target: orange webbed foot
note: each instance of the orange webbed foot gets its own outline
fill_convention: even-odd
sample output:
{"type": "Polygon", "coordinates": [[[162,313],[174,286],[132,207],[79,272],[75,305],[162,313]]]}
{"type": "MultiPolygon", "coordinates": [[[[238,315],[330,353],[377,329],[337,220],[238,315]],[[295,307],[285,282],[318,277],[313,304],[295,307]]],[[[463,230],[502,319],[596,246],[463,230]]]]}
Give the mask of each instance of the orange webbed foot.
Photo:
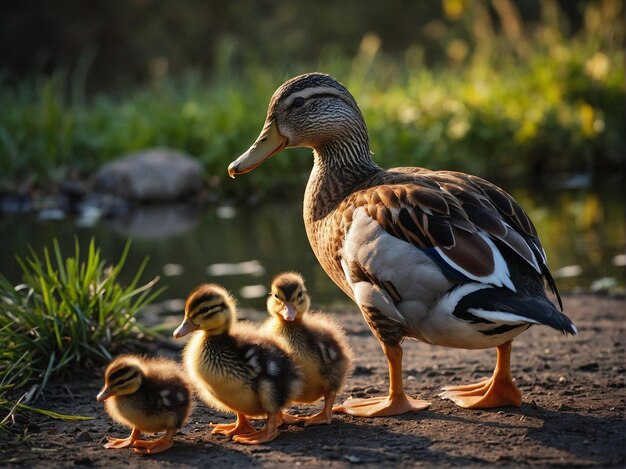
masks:
{"type": "Polygon", "coordinates": [[[250,423],[247,417],[243,414],[237,414],[237,418],[236,422],[228,424],[211,424],[212,429],[212,434],[220,434],[228,436],[233,436],[243,434],[247,434],[252,433],[257,431],[250,423]]]}
{"type": "Polygon", "coordinates": [[[441,389],[443,392],[439,394],[439,397],[450,400],[461,407],[478,409],[481,408],[491,408],[507,406],[514,406],[519,407],[522,402],[522,394],[512,380],[498,377],[493,377],[478,383],[462,386],[447,386],[441,389]]]}
{"type": "Polygon", "coordinates": [[[126,448],[131,446],[139,439],[141,435],[141,431],[137,428],[133,428],[128,438],[120,439],[109,436],[106,437],[107,443],[103,446],[108,449],[117,449],[126,448]]]}
{"type": "Polygon", "coordinates": [[[444,399],[449,399],[458,405],[465,408],[492,408],[506,406],[514,406],[519,407],[522,402],[522,393],[513,381],[510,368],[511,340],[497,347],[497,358],[493,376],[489,378],[474,384],[466,385],[447,386],[442,389],[444,391],[438,395],[444,399]]]}
{"type": "Polygon", "coordinates": [[[108,436],[107,437],[107,443],[103,446],[108,449],[117,449],[130,447],[136,440],[130,438],[120,439],[108,436]]]}
{"type": "Polygon", "coordinates": [[[269,415],[265,426],[261,429],[252,433],[237,435],[233,437],[233,441],[243,444],[247,444],[251,445],[267,443],[275,439],[279,435],[278,426],[281,413],[279,412],[269,415]]]}
{"type": "Polygon", "coordinates": [[[135,453],[148,455],[149,454],[156,454],[164,452],[173,446],[173,442],[174,436],[177,430],[176,428],[170,428],[164,436],[155,440],[135,440],[132,446],[132,449],[135,453]]]}
{"type": "Polygon", "coordinates": [[[403,394],[398,396],[377,397],[364,399],[348,399],[342,404],[333,408],[334,411],[348,414],[356,416],[368,417],[387,416],[399,415],[410,412],[422,411],[430,406],[430,402],[418,399],[414,399],[403,394]]]}

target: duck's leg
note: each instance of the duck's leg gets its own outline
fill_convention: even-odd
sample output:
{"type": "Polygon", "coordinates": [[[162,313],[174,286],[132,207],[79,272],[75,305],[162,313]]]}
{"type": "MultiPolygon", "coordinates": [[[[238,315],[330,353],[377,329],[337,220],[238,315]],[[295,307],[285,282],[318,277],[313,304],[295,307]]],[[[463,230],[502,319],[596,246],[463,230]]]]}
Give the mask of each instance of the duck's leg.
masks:
{"type": "Polygon", "coordinates": [[[388,345],[381,343],[384,352],[388,361],[389,376],[390,380],[389,393],[388,397],[379,397],[364,399],[348,399],[341,405],[334,407],[335,412],[341,412],[357,416],[369,417],[398,415],[403,413],[420,411],[430,407],[430,402],[425,401],[408,397],[404,391],[402,377],[402,349],[400,345],[388,345]]]}
{"type": "Polygon", "coordinates": [[[112,449],[126,448],[132,445],[139,439],[141,435],[141,431],[137,427],[133,427],[131,434],[126,439],[120,439],[109,436],[107,436],[107,442],[104,446],[105,448],[112,449]]]}
{"type": "Polygon", "coordinates": [[[237,435],[232,440],[243,444],[260,444],[269,442],[275,439],[278,435],[279,412],[271,414],[269,414],[265,425],[262,429],[252,433],[237,435]]]}
{"type": "Polygon", "coordinates": [[[505,406],[520,406],[522,402],[522,394],[513,381],[510,369],[511,340],[497,347],[497,356],[496,365],[492,377],[475,384],[456,386],[447,386],[443,388],[443,392],[438,395],[445,399],[449,399],[458,405],[465,408],[489,408],[505,406]]]}
{"type": "Polygon", "coordinates": [[[335,392],[329,392],[324,395],[324,406],[322,410],[318,413],[305,419],[305,426],[317,425],[322,424],[330,424],[332,420],[333,414],[333,404],[335,400],[336,394],[335,392]]]}
{"type": "Polygon", "coordinates": [[[256,430],[250,423],[246,415],[237,412],[237,417],[236,422],[228,424],[215,424],[211,423],[212,430],[212,434],[220,434],[224,435],[231,436],[256,432],[256,430]]]}
{"type": "Polygon", "coordinates": [[[141,454],[155,454],[163,452],[172,447],[174,437],[177,431],[177,428],[168,428],[166,434],[162,437],[158,439],[149,441],[143,440],[136,440],[132,446],[134,452],[141,454]]]}

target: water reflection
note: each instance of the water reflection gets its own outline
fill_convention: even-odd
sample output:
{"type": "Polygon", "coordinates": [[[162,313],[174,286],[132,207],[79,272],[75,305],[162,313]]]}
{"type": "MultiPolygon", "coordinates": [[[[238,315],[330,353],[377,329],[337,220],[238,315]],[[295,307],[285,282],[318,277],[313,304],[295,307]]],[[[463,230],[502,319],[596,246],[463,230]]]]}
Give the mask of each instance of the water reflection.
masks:
{"type": "Polygon", "coordinates": [[[199,212],[196,207],[183,204],[175,204],[171,205],[151,205],[139,207],[132,211],[114,219],[103,222],[114,231],[128,238],[151,239],[162,239],[188,232],[194,228],[199,218],[199,212]]]}
{"type": "MultiPolygon", "coordinates": [[[[14,283],[21,281],[15,255],[26,256],[30,245],[40,252],[43,246],[50,246],[53,237],[57,237],[65,253],[72,253],[74,235],[84,244],[94,235],[104,258],[114,262],[118,259],[128,237],[134,240],[123,278],[130,280],[136,268],[147,254],[151,258],[144,280],[148,280],[157,275],[162,277],[160,283],[169,287],[161,299],[183,298],[193,287],[202,282],[219,282],[239,296],[242,307],[263,309],[265,288],[276,273],[287,270],[298,270],[305,276],[315,307],[333,308],[351,304],[319,267],[306,239],[301,213],[301,206],[298,202],[287,204],[266,203],[255,207],[212,207],[201,210],[187,205],[147,207],[119,219],[98,221],[92,226],[82,226],[72,219],[54,220],[41,220],[34,216],[18,215],[0,218],[0,270],[14,283]]],[[[601,287],[624,287],[624,265],[618,261],[624,254],[624,204],[618,186],[593,191],[573,190],[553,192],[541,192],[525,189],[511,191],[535,222],[561,291],[588,290],[594,282],[601,287]]]]}

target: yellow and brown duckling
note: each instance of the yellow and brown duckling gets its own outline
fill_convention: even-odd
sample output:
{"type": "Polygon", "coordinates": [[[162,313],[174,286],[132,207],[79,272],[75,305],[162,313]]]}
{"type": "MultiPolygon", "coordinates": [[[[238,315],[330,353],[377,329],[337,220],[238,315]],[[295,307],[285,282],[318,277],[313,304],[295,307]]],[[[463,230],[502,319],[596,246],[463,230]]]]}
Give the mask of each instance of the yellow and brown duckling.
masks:
{"type": "Polygon", "coordinates": [[[214,425],[214,432],[233,436],[233,440],[245,444],[259,444],[271,441],[278,435],[278,427],[281,423],[281,409],[299,393],[302,384],[300,371],[288,354],[273,340],[260,334],[251,325],[236,323],[236,302],[225,289],[215,284],[203,284],[192,291],[186,300],[184,320],[174,333],[174,337],[179,338],[194,332],[183,353],[184,365],[202,399],[209,405],[217,409],[235,413],[238,420],[232,424],[214,425]],[[265,426],[257,432],[250,424],[247,417],[268,417],[265,426]]]}
{"type": "Polygon", "coordinates": [[[304,376],[302,390],[295,398],[295,402],[312,403],[324,397],[324,408],[317,414],[304,419],[305,426],[319,424],[331,424],[333,413],[332,407],[337,393],[343,385],[352,367],[353,355],[342,328],[330,317],[321,313],[309,314],[310,298],[306,290],[303,277],[299,273],[287,272],[274,277],[267,301],[267,309],[271,316],[266,322],[265,327],[266,331],[279,340],[281,344],[293,357],[302,370],[304,376]]]}
{"type": "Polygon", "coordinates": [[[130,436],[124,439],[119,439],[108,436],[105,448],[122,448],[131,447],[135,453],[146,454],[160,453],[172,447],[174,436],[190,414],[192,402],[191,388],[185,376],[180,370],[179,364],[165,358],[144,358],[132,355],[123,355],[114,359],[108,366],[105,373],[105,384],[97,396],[97,402],[104,402],[106,412],[116,421],[133,429],[130,436]],[[154,433],[166,431],[164,436],[156,440],[149,441],[140,439],[142,432],[154,433]]]}

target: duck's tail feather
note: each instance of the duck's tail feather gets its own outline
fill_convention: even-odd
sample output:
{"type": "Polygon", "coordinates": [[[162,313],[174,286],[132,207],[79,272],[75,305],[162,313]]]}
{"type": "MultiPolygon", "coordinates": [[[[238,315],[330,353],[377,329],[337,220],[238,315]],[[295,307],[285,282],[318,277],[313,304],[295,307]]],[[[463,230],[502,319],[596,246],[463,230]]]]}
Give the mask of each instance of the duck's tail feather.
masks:
{"type": "Polygon", "coordinates": [[[567,316],[558,310],[556,306],[545,297],[525,296],[505,288],[484,288],[465,295],[457,304],[453,313],[456,317],[473,322],[485,322],[509,324],[541,324],[549,326],[564,333],[577,334],[577,328],[567,316]]]}

